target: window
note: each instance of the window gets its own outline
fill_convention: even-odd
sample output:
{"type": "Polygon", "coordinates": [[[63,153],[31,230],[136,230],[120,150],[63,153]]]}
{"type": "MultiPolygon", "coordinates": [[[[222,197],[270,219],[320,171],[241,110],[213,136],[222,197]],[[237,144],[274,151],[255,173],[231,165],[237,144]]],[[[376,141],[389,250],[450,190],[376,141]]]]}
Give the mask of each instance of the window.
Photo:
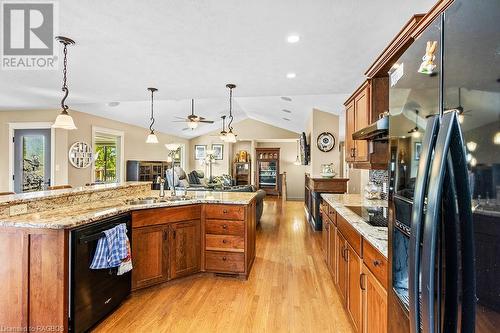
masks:
{"type": "Polygon", "coordinates": [[[123,154],[122,150],[123,142],[123,133],[112,130],[93,127],[93,146],[94,152],[93,175],[92,173],[93,183],[116,183],[122,181],[122,176],[123,154]]]}

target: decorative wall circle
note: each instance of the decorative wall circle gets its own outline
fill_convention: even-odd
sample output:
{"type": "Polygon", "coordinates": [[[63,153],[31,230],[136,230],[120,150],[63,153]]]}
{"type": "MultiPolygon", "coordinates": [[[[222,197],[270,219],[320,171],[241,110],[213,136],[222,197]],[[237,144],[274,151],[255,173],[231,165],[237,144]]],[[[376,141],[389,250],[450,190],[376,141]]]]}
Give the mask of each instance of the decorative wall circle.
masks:
{"type": "Polygon", "coordinates": [[[93,160],[93,153],[92,146],[84,142],[75,142],[70,148],[68,154],[69,160],[71,164],[76,168],[82,169],[88,167],[92,164],[93,160]]]}
{"type": "Polygon", "coordinates": [[[317,145],[318,149],[324,152],[328,152],[332,150],[335,146],[336,143],[335,138],[332,133],[327,132],[323,132],[318,136],[317,141],[317,145]]]}

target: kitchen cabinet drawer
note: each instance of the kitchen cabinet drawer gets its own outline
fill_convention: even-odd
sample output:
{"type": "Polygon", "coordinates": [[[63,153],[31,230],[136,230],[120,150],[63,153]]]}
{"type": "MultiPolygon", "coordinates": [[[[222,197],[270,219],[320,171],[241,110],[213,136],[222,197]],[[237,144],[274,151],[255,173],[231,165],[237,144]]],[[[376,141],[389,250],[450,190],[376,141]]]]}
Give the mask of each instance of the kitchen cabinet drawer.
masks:
{"type": "Polygon", "coordinates": [[[362,237],[341,215],[337,214],[337,225],[338,229],[342,234],[356,253],[361,257],[361,251],[362,237]]]}
{"type": "Polygon", "coordinates": [[[132,212],[132,227],[135,228],[147,226],[166,224],[166,223],[183,221],[194,220],[199,220],[201,217],[201,208],[200,204],[195,206],[175,207],[140,210],[132,212]]]}
{"type": "Polygon", "coordinates": [[[245,236],[245,221],[219,220],[206,220],[205,227],[205,233],[208,234],[230,235],[241,236],[245,236]]]}
{"type": "Polygon", "coordinates": [[[217,251],[205,251],[205,267],[207,271],[224,272],[231,272],[240,273],[245,271],[245,257],[243,253],[237,253],[217,251]]]}
{"type": "Polygon", "coordinates": [[[387,284],[388,264],[387,259],[376,249],[367,241],[363,241],[363,260],[364,264],[368,267],[373,274],[379,281],[383,285],[386,290],[387,288],[387,284]]]}
{"type": "Polygon", "coordinates": [[[245,207],[240,205],[207,205],[205,209],[207,219],[213,219],[234,220],[245,220],[245,207]]]}
{"type": "Polygon", "coordinates": [[[205,240],[206,250],[223,251],[240,252],[244,252],[245,242],[244,237],[240,236],[224,235],[217,235],[207,234],[205,240]]]}

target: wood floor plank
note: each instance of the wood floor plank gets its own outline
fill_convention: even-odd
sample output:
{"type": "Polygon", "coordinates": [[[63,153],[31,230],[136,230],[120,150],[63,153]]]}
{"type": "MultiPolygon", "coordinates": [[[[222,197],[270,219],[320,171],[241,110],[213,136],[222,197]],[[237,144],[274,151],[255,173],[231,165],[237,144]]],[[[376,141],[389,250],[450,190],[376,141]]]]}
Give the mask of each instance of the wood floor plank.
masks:
{"type": "Polygon", "coordinates": [[[93,332],[267,332],[353,332],[322,256],[321,245],[321,235],[312,231],[305,220],[303,203],[294,201],[284,203],[275,199],[266,199],[264,206],[264,214],[257,232],[256,260],[248,280],[200,274],[136,292],[116,311],[95,328],[93,332]]]}

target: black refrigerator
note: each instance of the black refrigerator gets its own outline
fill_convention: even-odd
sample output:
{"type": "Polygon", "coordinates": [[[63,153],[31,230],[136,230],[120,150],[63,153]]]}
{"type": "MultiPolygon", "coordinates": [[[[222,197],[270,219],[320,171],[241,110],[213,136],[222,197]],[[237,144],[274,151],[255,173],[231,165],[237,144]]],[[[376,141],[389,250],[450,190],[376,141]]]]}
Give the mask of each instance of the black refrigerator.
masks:
{"type": "Polygon", "coordinates": [[[390,332],[500,332],[500,0],[457,0],[414,41],[389,72],[390,90],[389,98],[390,124],[389,134],[390,158],[389,174],[390,184],[390,213],[389,240],[391,269],[389,297],[390,332]]]}

